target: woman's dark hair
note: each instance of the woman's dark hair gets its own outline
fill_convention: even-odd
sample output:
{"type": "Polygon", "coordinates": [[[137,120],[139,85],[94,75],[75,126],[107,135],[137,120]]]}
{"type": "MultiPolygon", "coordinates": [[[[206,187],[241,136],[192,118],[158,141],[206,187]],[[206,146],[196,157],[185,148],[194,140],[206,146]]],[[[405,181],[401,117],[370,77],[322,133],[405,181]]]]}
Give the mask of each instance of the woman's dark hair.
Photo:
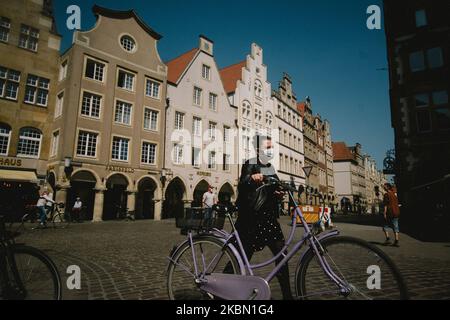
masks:
{"type": "Polygon", "coordinates": [[[271,141],[272,139],[271,137],[266,135],[261,135],[257,134],[253,136],[253,140],[252,143],[255,150],[258,151],[263,142],[267,140],[271,141]]]}
{"type": "Polygon", "coordinates": [[[393,187],[392,186],[390,183],[385,183],[384,185],[388,190],[392,190],[393,187]]]}

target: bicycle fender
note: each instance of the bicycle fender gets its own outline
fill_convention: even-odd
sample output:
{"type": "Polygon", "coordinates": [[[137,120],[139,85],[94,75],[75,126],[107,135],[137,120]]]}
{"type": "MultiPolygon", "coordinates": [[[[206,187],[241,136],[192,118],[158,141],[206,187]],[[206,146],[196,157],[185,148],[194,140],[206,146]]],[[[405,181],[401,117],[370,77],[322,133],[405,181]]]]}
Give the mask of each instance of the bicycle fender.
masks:
{"type": "MultiPolygon", "coordinates": [[[[246,269],[244,265],[244,263],[240,254],[236,247],[230,243],[227,244],[227,240],[221,237],[213,236],[209,236],[217,239],[225,245],[226,244],[230,249],[235,256],[239,265],[240,270],[242,275],[246,275],[246,269]]],[[[179,251],[183,245],[189,242],[188,238],[181,243],[177,246],[174,246],[171,252],[167,258],[169,260],[165,271],[165,274],[167,274],[169,269],[170,263],[173,262],[173,259],[179,251]]],[[[205,235],[197,235],[193,237],[193,241],[194,240],[201,237],[205,237],[205,235]]]]}

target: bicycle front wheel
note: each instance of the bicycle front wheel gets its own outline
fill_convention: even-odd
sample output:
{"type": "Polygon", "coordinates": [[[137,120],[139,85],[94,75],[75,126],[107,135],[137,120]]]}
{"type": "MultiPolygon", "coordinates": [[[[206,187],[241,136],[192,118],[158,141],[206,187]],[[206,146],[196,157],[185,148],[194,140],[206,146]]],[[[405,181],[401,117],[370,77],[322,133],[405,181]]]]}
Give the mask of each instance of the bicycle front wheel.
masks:
{"type": "Polygon", "coordinates": [[[53,227],[56,228],[67,228],[71,222],[72,218],[70,213],[66,213],[58,212],[60,213],[55,214],[52,220],[53,227]]]}
{"type": "Polygon", "coordinates": [[[167,278],[167,287],[170,300],[206,300],[215,298],[201,290],[195,280],[202,275],[206,275],[214,273],[219,273],[242,274],[239,265],[235,256],[229,247],[224,247],[223,242],[218,239],[211,236],[201,236],[194,238],[192,246],[189,242],[184,243],[175,253],[171,258],[168,269],[167,278]],[[195,264],[197,267],[197,275],[195,271],[195,264]],[[192,253],[194,248],[195,256],[192,253]]]}
{"type": "Polygon", "coordinates": [[[18,296],[14,297],[10,297],[13,299],[34,300],[60,300],[62,297],[62,290],[60,276],[56,267],[52,260],[45,254],[36,248],[20,245],[16,245],[12,247],[13,261],[10,261],[8,270],[10,274],[8,278],[13,281],[14,289],[18,296]]]}
{"type": "Polygon", "coordinates": [[[326,239],[320,242],[324,250],[323,258],[333,273],[341,279],[351,291],[346,293],[341,292],[336,284],[327,275],[321,265],[318,258],[312,250],[308,251],[297,268],[295,284],[297,297],[303,299],[328,300],[339,299],[362,300],[400,300],[409,299],[405,283],[398,269],[390,258],[379,248],[363,240],[350,237],[339,236],[326,239]]]}

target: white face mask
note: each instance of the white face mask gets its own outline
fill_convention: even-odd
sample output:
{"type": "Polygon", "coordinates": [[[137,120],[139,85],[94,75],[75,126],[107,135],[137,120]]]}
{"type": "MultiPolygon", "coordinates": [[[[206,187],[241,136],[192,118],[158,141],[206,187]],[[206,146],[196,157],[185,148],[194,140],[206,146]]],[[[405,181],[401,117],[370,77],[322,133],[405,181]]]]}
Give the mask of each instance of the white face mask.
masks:
{"type": "Polygon", "coordinates": [[[267,149],[263,151],[263,153],[267,158],[272,159],[274,156],[274,152],[273,148],[269,148],[271,149],[267,149]]]}

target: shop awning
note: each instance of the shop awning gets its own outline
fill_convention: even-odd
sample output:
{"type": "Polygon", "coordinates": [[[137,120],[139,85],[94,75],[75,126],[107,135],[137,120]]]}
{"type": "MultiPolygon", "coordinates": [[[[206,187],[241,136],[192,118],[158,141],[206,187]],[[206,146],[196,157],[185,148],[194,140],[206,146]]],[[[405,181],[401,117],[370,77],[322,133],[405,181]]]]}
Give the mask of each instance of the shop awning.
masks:
{"type": "Polygon", "coordinates": [[[30,171],[10,170],[4,170],[0,169],[0,180],[7,181],[14,181],[27,182],[38,183],[38,179],[35,173],[35,172],[30,171]]]}

